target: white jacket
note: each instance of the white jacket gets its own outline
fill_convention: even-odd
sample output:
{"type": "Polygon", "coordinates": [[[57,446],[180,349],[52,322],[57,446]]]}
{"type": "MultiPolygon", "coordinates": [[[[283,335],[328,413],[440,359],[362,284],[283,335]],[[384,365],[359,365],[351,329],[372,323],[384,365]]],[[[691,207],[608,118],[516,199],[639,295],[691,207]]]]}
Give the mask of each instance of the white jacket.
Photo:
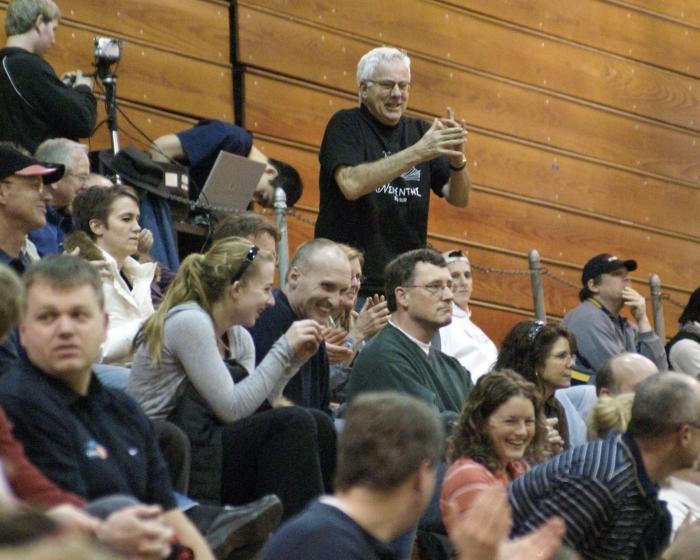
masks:
{"type": "Polygon", "coordinates": [[[131,257],[127,257],[123,265],[123,272],[133,287],[131,291],[121,275],[114,258],[100,248],[108,264],[111,275],[111,279],[103,279],[103,290],[105,298],[105,307],[109,320],[107,339],[102,345],[99,359],[100,363],[125,364],[129,362],[131,349],[134,338],[144,321],[154,313],[150,287],[155,275],[157,263],[140,263],[131,257]]]}

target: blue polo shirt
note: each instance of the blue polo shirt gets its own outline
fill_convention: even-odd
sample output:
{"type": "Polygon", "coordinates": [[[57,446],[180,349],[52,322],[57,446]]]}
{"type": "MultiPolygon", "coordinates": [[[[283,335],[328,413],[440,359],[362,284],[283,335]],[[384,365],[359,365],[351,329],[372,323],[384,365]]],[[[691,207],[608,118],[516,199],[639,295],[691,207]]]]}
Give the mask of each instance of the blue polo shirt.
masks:
{"type": "Polygon", "coordinates": [[[22,357],[18,363],[0,378],[0,402],[14,425],[13,434],[24,446],[27,457],[51,480],[61,488],[72,492],[89,501],[116,493],[129,495],[144,503],[161,505],[166,511],[176,507],[167,469],[157,444],[151,424],[135,402],[123,392],[107,388],[93,374],[87,396],[80,396],[58,379],[43,373],[22,357]]]}
{"type": "Polygon", "coordinates": [[[34,243],[40,256],[45,256],[51,254],[61,254],[64,250],[64,238],[75,229],[72,217],[61,210],[59,210],[48,204],[46,206],[46,224],[42,227],[32,231],[28,234],[28,238],[34,243]]]}

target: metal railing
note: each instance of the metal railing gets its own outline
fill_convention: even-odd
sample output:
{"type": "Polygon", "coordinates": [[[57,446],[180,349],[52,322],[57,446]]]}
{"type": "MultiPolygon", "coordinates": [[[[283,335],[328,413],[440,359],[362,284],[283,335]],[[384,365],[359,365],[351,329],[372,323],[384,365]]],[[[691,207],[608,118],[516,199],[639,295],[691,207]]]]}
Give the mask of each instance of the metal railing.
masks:
{"type": "MultiPolygon", "coordinates": [[[[580,285],[555,275],[542,265],[539,253],[535,248],[528,252],[528,270],[514,269],[499,269],[491,267],[484,267],[472,262],[472,268],[485,273],[503,275],[528,275],[530,279],[534,313],[537,320],[546,321],[546,308],[543,283],[543,276],[576,290],[580,290],[580,285]]],[[[280,188],[275,191],[274,212],[276,224],[280,234],[280,241],[278,247],[278,264],[281,287],[284,287],[289,263],[289,246],[287,220],[289,216],[307,224],[314,225],[314,221],[292,209],[287,208],[285,192],[280,188]]],[[[651,300],[654,330],[661,339],[665,339],[665,326],[663,310],[663,300],[681,308],[685,307],[662,292],[660,277],[656,274],[651,274],[649,280],[650,297],[645,299],[651,300]]],[[[262,211],[263,214],[270,211],[262,211]]]]}

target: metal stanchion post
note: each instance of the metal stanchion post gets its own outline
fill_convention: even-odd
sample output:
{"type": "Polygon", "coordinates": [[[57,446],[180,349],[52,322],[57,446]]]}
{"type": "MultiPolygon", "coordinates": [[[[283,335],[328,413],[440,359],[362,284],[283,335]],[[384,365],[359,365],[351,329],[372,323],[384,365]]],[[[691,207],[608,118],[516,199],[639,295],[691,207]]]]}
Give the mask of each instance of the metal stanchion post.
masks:
{"type": "Polygon", "coordinates": [[[665,340],[665,324],[661,299],[661,284],[659,276],[656,274],[652,274],[649,279],[653,316],[654,329],[656,333],[662,341],[665,340]]]}
{"type": "Polygon", "coordinates": [[[532,249],[528,254],[529,267],[535,314],[537,320],[542,321],[546,321],[546,313],[543,289],[542,286],[540,273],[541,269],[540,256],[537,250],[532,249]]]}
{"type": "Polygon", "coordinates": [[[276,223],[280,236],[280,240],[278,246],[278,265],[281,289],[285,287],[286,277],[289,261],[289,252],[288,235],[286,213],[287,209],[286,200],[286,192],[280,187],[275,188],[274,203],[274,210],[276,223]]]}

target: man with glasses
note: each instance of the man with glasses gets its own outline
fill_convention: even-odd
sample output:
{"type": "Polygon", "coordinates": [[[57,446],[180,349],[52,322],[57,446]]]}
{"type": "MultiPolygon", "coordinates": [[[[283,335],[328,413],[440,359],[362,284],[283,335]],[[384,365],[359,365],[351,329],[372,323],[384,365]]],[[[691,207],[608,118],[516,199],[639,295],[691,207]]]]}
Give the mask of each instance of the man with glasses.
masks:
{"type": "Polygon", "coordinates": [[[447,110],[447,117],[435,119],[430,123],[405,116],[411,81],[410,59],[404,52],[394,48],[380,47],[365,54],[358,63],[357,74],[360,107],[338,111],[327,124],[320,152],[320,204],[315,236],[328,238],[361,249],[366,257],[364,272],[367,277],[360,294],[366,296],[382,291],[385,265],[392,259],[403,252],[425,246],[430,190],[453,205],[463,207],[467,205],[471,186],[464,153],[466,134],[464,122],[455,119],[451,109],[447,110]]]}
{"type": "Polygon", "coordinates": [[[87,189],[90,172],[90,166],[86,146],[65,138],[55,138],[43,142],[36,150],[35,155],[38,160],[62,164],[65,169],[63,177],[55,183],[52,203],[46,206],[46,225],[29,233],[29,238],[35,245],[40,255],[55,254],[63,252],[63,246],[64,238],[75,229],[72,216],[72,203],[76,195],[87,189]]]}
{"type": "Polygon", "coordinates": [[[392,315],[388,325],[371,340],[355,361],[348,387],[349,400],[364,392],[392,390],[413,395],[437,409],[447,425],[457,418],[472,384],[469,372],[454,358],[431,346],[431,340],[439,328],[450,323],[452,318],[453,286],[450,273],[443,257],[433,249],[417,249],[403,254],[391,261],[386,269],[386,299],[392,315]]]}
{"type": "Polygon", "coordinates": [[[63,165],[45,164],[37,161],[20,148],[10,143],[0,141],[0,261],[12,267],[18,274],[22,274],[30,263],[39,259],[39,255],[33,243],[27,239],[27,233],[41,227],[46,223],[46,204],[52,201],[53,184],[62,178],[64,171],[63,165]]]}
{"type": "Polygon", "coordinates": [[[667,544],[671,533],[671,518],[664,502],[658,499],[658,484],[675,471],[693,466],[698,461],[700,452],[700,383],[689,375],[668,372],[654,374],[640,383],[636,391],[629,424],[625,433],[613,432],[607,438],[576,447],[537,466],[513,481],[509,487],[510,501],[513,511],[513,536],[524,535],[554,515],[562,518],[566,525],[564,543],[585,558],[639,559],[656,558],[667,544]]]}
{"type": "Polygon", "coordinates": [[[650,359],[661,372],[667,369],[666,356],[662,342],[655,333],[647,316],[645,298],[630,286],[629,273],[637,269],[637,262],[633,260],[622,260],[612,254],[604,253],[591,258],[583,268],[582,277],[583,286],[579,294],[580,304],[566,314],[562,324],[576,336],[576,371],[573,376],[580,381],[595,383],[595,373],[609,357],[625,352],[639,353],[650,359]],[[625,306],[629,308],[636,325],[632,324],[620,313],[625,306]]]}

